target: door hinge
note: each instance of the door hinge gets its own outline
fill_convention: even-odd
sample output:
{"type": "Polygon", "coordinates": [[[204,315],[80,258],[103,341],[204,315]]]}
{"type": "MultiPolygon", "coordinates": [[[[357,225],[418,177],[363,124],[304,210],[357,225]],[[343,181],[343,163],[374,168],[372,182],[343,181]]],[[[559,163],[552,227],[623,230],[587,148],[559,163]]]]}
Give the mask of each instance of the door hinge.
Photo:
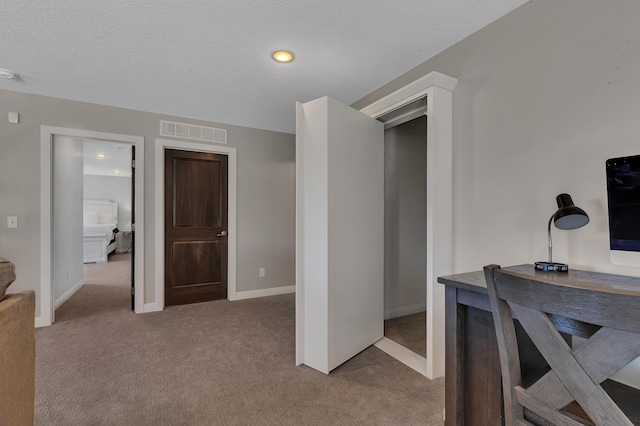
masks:
{"type": "Polygon", "coordinates": [[[135,287],[132,286],[131,289],[131,295],[135,295],[135,287]]]}
{"type": "Polygon", "coordinates": [[[132,160],[131,167],[134,168],[136,167],[136,160],[132,160]]]}

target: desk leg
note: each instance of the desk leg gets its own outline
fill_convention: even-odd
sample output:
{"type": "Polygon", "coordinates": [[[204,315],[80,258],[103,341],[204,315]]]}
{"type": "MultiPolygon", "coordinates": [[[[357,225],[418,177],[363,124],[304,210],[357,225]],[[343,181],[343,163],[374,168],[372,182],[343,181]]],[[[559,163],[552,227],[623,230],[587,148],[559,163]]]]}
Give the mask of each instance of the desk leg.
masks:
{"type": "Polygon", "coordinates": [[[445,387],[446,391],[445,404],[445,423],[447,426],[460,425],[464,425],[465,421],[464,416],[464,344],[465,338],[464,334],[465,312],[464,306],[458,304],[458,288],[447,286],[445,290],[445,323],[446,329],[445,348],[446,354],[445,377],[445,387]]]}

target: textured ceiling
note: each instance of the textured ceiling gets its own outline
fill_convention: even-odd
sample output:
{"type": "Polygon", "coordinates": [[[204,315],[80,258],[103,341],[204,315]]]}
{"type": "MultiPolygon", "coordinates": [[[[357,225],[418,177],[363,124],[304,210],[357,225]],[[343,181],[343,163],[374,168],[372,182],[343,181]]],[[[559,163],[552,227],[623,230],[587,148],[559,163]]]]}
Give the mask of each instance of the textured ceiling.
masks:
{"type": "Polygon", "coordinates": [[[0,89],[5,89],[237,125],[288,132],[294,132],[295,101],[304,102],[328,94],[345,103],[350,104],[521,5],[525,0],[296,0],[191,0],[183,2],[164,0],[25,0],[20,2],[0,0],[0,68],[8,68],[21,75],[19,80],[0,79],[0,89]],[[289,64],[278,64],[270,58],[271,52],[286,48],[294,52],[295,60],[289,64]]]}

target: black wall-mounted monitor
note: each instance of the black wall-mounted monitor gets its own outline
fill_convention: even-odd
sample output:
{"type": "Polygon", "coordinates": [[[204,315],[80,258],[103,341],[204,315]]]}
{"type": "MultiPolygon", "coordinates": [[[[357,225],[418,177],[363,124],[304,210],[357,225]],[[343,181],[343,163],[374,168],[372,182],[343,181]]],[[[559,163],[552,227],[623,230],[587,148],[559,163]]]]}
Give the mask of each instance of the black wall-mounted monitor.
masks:
{"type": "Polygon", "coordinates": [[[636,266],[640,266],[640,155],[609,159],[606,163],[607,186],[611,259],[613,263],[636,266]]]}

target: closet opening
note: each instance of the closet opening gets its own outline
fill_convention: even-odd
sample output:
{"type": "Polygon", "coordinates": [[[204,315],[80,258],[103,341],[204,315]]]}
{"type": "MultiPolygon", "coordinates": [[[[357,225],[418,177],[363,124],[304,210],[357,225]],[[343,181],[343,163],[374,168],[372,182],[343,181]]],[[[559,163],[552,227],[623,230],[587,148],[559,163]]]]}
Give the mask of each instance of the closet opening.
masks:
{"type": "Polygon", "coordinates": [[[384,188],[385,211],[384,240],[384,336],[420,357],[426,359],[427,352],[426,343],[427,272],[426,268],[427,250],[427,230],[425,217],[427,213],[427,131],[426,98],[421,98],[387,114],[378,119],[385,124],[384,142],[385,183],[384,188]]]}

